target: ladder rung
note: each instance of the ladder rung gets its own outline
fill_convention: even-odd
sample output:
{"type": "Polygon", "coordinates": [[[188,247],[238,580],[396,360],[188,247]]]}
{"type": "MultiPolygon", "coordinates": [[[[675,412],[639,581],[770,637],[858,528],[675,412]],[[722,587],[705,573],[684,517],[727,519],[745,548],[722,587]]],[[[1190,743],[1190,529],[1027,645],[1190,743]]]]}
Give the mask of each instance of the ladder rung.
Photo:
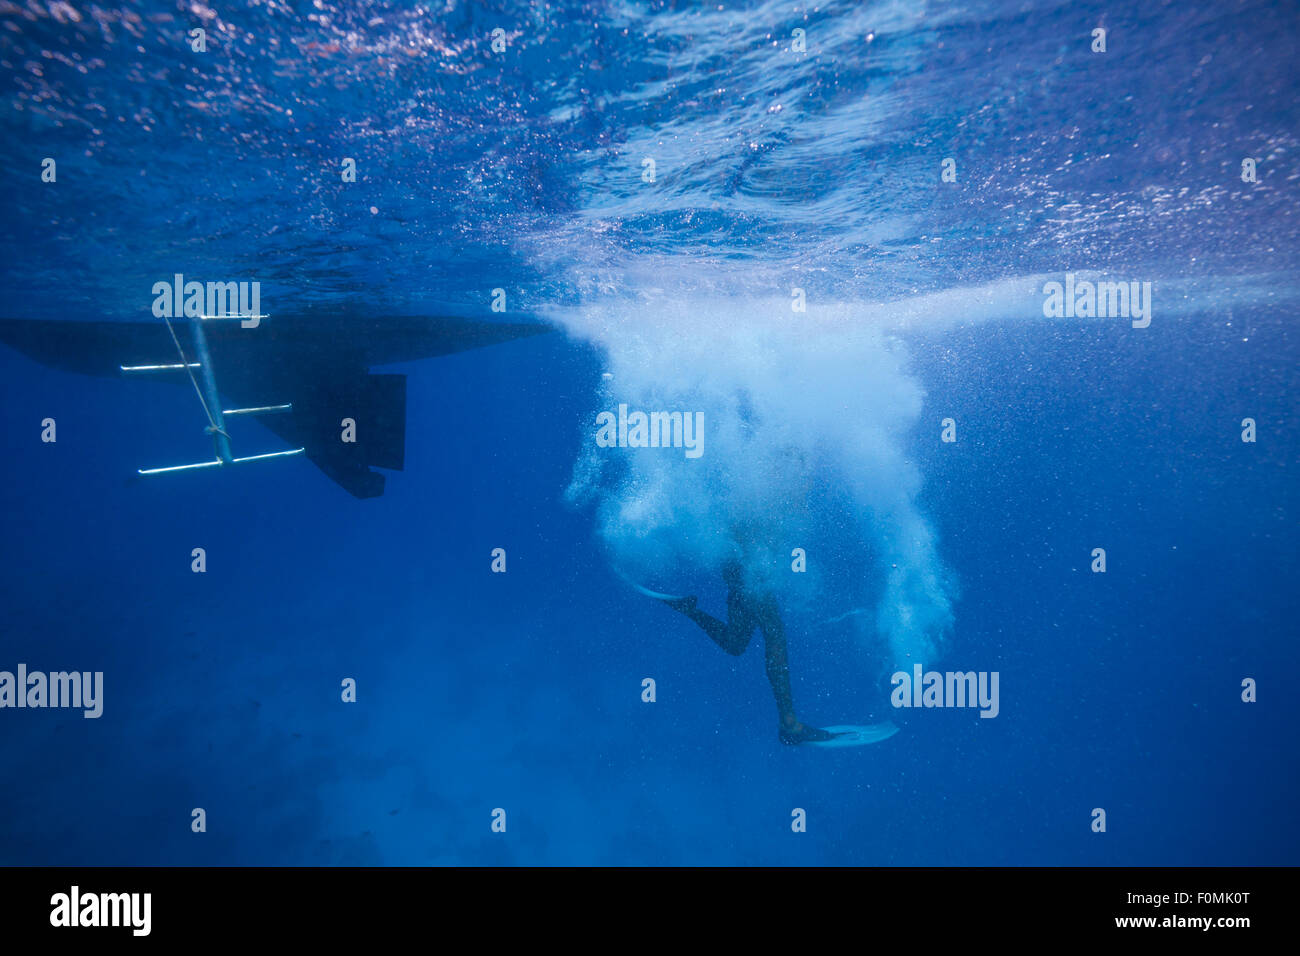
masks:
{"type": "Polygon", "coordinates": [[[187,368],[200,368],[200,363],[191,363],[181,364],[178,363],[174,364],[130,366],[119,366],[121,371],[125,373],[134,372],[175,371],[183,370],[187,368]]]}
{"type": "Polygon", "coordinates": [[[279,405],[246,408],[227,410],[223,410],[222,414],[227,417],[234,416],[267,413],[284,412],[292,409],[292,404],[283,404],[279,405]]]}
{"type": "Polygon", "coordinates": [[[234,459],[232,463],[241,463],[274,458],[292,456],[304,453],[306,448],[299,448],[234,459]]]}
{"type": "MultiPolygon", "coordinates": [[[[154,475],[158,474],[215,467],[219,467],[223,464],[218,458],[211,461],[184,465],[149,469],[138,469],[138,475],[154,475]]],[[[292,456],[304,453],[305,447],[288,450],[232,459],[232,464],[244,463],[275,458],[292,456]]]]}
{"type": "Polygon", "coordinates": [[[165,473],[214,467],[219,467],[222,463],[218,458],[211,461],[185,465],[164,467],[149,469],[138,469],[138,474],[143,475],[152,475],[165,473]]]}

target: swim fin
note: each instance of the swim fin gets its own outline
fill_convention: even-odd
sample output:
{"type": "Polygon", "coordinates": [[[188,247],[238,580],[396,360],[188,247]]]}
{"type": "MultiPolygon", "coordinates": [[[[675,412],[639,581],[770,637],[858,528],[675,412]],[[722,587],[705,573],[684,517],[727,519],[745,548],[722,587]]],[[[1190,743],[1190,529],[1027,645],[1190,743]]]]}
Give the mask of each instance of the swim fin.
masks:
{"type": "Polygon", "coordinates": [[[831,739],[823,741],[808,741],[809,745],[821,747],[851,747],[862,746],[882,741],[896,734],[899,728],[894,724],[888,722],[874,725],[837,725],[823,728],[829,732],[837,735],[831,739]]]}

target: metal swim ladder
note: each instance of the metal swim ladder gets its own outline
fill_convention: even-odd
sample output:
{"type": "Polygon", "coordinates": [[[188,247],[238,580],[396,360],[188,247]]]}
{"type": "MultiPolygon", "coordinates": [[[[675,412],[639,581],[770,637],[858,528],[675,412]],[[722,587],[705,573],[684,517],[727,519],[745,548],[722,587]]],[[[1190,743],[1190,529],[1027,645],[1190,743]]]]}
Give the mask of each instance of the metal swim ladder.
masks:
{"type": "Polygon", "coordinates": [[[188,374],[208,421],[204,431],[213,437],[215,460],[182,465],[136,470],[141,475],[152,475],[211,468],[295,456],[305,453],[305,447],[244,457],[234,457],[230,436],[226,429],[226,419],[240,416],[280,413],[292,411],[292,404],[273,405],[222,410],[213,365],[203,325],[203,321],[254,318],[260,320],[267,316],[222,315],[218,316],[191,316],[191,326],[197,361],[189,361],[169,318],[163,317],[180,358],[179,364],[119,366],[123,374],[133,375],[184,370],[188,374]],[[203,383],[201,387],[193,372],[199,370],[203,383]]]}

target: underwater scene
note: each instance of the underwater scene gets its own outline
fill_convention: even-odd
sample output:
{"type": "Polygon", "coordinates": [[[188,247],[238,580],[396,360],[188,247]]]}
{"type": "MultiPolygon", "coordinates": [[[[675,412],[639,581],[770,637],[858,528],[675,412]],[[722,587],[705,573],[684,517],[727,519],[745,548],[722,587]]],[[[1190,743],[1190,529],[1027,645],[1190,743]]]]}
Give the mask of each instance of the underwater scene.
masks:
{"type": "Polygon", "coordinates": [[[1300,862],[1298,555],[1297,303],[1300,298],[1300,8],[1290,2],[1107,3],[1024,0],[785,2],[60,2],[0,1],[0,290],[0,543],[0,863],[29,866],[1257,866],[1300,862]]]}

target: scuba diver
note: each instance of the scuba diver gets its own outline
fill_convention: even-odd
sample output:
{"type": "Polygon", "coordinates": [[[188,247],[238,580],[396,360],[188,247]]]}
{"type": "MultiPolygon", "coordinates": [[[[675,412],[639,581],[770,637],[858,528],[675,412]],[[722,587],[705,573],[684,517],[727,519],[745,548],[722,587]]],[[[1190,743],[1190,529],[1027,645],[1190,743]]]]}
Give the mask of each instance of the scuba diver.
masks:
{"type": "Polygon", "coordinates": [[[746,585],[741,564],[733,560],[723,565],[723,577],[728,589],[726,623],[697,608],[697,597],[660,597],[662,602],[692,620],[727,654],[738,656],[745,651],[756,628],[762,631],[765,644],[766,672],[775,697],[780,718],[779,737],[783,744],[793,745],[831,740],[841,735],[800,723],[795,714],[790,681],[785,633],[775,597],[770,591],[750,588],[746,585]]]}

